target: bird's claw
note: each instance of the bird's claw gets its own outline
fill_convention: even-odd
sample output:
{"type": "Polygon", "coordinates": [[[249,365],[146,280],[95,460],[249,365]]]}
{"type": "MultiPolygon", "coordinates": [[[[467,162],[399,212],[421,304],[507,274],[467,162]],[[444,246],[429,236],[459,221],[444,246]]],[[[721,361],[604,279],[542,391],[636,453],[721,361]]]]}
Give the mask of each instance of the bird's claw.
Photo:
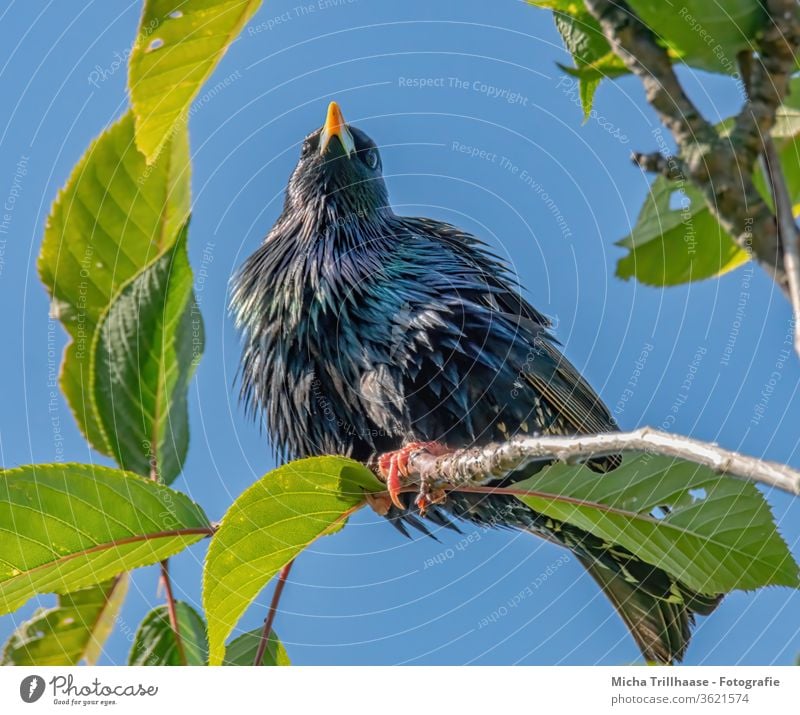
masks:
{"type": "MultiPolygon", "coordinates": [[[[378,462],[378,469],[386,484],[391,502],[400,510],[407,507],[399,497],[409,475],[409,460],[412,454],[423,449],[437,456],[449,451],[446,447],[436,442],[411,442],[400,449],[380,455],[378,462]]],[[[416,504],[422,515],[432,505],[443,501],[446,493],[441,489],[435,489],[422,478],[420,485],[420,491],[416,500],[416,504]]]]}

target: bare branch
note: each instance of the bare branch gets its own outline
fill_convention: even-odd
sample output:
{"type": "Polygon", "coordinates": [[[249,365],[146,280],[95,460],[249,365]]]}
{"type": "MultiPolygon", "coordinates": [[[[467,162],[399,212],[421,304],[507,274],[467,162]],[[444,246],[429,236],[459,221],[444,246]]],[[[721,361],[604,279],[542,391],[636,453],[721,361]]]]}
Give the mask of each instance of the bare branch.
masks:
{"type": "Polygon", "coordinates": [[[462,487],[470,487],[503,477],[510,472],[537,462],[556,461],[575,463],[598,457],[614,455],[623,452],[644,452],[687,460],[706,467],[718,474],[731,476],[783,490],[795,495],[800,495],[800,472],[782,464],[758,459],[727,450],[715,444],[700,441],[647,428],[641,428],[634,431],[572,436],[517,436],[504,443],[493,443],[484,447],[460,449],[439,457],[422,450],[416,451],[409,457],[409,469],[412,481],[419,482],[433,489],[445,486],[457,490],[462,487]]]}
{"type": "MultiPolygon", "coordinates": [[[[749,252],[786,293],[788,285],[775,216],[758,192],[751,178],[752,168],[761,149],[761,136],[768,136],[775,120],[775,112],[785,96],[797,46],[800,41],[800,29],[795,0],[765,0],[770,22],[759,43],[759,55],[765,58],[754,63],[750,78],[754,92],[738,117],[730,137],[721,137],[687,96],[676,75],[667,51],[658,42],[655,34],[635,14],[624,0],[584,0],[586,7],[598,21],[613,50],[642,81],[648,101],[676,140],[686,177],[703,193],[708,207],[741,248],[749,252]]],[[[652,160],[644,160],[644,166],[663,172],[663,166],[652,160]]]]}

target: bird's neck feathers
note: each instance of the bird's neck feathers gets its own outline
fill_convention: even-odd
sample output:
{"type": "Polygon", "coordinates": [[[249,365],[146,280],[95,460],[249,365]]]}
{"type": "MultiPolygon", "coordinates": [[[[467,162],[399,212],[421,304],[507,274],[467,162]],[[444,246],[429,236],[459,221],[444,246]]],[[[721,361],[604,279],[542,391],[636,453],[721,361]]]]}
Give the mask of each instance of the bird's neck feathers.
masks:
{"type": "Polygon", "coordinates": [[[390,260],[393,247],[390,213],[343,213],[323,205],[313,212],[308,209],[302,213],[285,211],[263,244],[260,265],[261,279],[259,283],[269,294],[268,300],[284,329],[290,331],[302,330],[304,326],[316,325],[327,315],[339,314],[343,306],[358,299],[368,283],[382,273],[385,263],[390,260]]]}

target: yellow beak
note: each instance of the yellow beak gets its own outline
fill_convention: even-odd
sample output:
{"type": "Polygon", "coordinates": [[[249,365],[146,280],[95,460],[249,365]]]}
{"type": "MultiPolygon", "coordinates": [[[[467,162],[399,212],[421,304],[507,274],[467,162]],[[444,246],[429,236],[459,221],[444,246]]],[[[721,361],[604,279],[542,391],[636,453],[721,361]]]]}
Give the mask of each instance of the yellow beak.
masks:
{"type": "Polygon", "coordinates": [[[321,132],[319,150],[321,155],[325,153],[330,142],[334,136],[338,138],[348,158],[355,152],[355,144],[351,133],[348,128],[338,104],[334,100],[329,106],[325,123],[321,132]]]}

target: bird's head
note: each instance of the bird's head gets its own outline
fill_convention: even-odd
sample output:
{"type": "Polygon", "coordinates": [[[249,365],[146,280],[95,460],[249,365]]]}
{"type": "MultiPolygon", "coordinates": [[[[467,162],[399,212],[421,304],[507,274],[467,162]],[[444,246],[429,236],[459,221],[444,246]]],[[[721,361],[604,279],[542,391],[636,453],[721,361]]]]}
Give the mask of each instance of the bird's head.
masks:
{"type": "Polygon", "coordinates": [[[364,132],[347,124],[337,103],[330,102],[324,126],[307,136],[302,146],[300,159],[290,179],[287,191],[286,206],[288,210],[346,220],[359,217],[366,218],[389,211],[387,190],[383,179],[381,159],[377,146],[364,132]]]}

